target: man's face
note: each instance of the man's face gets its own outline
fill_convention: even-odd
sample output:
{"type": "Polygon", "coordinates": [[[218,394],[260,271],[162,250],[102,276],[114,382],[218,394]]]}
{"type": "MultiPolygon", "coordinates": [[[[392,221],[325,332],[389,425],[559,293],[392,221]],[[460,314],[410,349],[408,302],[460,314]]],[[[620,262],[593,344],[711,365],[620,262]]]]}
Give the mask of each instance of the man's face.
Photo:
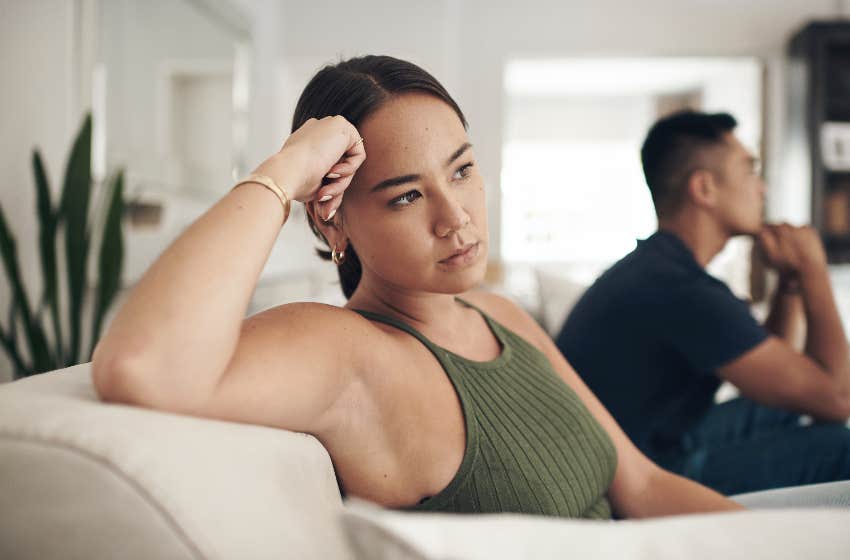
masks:
{"type": "Polygon", "coordinates": [[[755,234],[761,229],[765,195],[765,185],[761,177],[758,161],[731,132],[725,136],[725,146],[717,152],[717,162],[714,174],[718,191],[716,210],[716,216],[731,235],[755,234]]]}

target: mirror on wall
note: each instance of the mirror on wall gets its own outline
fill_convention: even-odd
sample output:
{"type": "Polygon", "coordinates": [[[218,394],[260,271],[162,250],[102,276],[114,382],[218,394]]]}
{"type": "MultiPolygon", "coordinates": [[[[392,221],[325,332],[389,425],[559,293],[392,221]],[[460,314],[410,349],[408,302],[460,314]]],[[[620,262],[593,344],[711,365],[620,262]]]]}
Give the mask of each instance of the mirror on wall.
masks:
{"type": "Polygon", "coordinates": [[[97,37],[92,91],[94,103],[94,173],[97,178],[121,166],[126,169],[128,255],[125,281],[132,283],[173,237],[227,190],[235,178],[244,173],[249,118],[251,45],[250,22],[237,6],[225,0],[98,0],[97,7],[97,37]]]}

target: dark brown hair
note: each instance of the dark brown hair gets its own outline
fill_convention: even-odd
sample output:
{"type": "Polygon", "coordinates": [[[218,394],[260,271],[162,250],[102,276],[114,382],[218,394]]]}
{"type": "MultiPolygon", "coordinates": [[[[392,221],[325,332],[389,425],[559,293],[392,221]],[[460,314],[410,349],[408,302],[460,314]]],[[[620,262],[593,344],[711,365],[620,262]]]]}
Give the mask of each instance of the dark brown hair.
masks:
{"type": "MultiPolygon", "coordinates": [[[[293,116],[292,131],[296,130],[311,118],[319,119],[327,116],[340,115],[346,118],[353,126],[358,127],[366,117],[375,111],[391,98],[402,93],[416,92],[429,94],[445,102],[456,112],[465,129],[467,122],[460,108],[441,84],[429,73],[413,63],[387,56],[364,56],[347,60],[322,68],[310,81],[301,94],[293,116]]],[[[362,271],[361,264],[353,246],[349,243],[345,251],[345,259],[338,269],[341,286],[346,298],[350,298],[358,285],[362,271]]],[[[308,214],[309,225],[314,234],[328,247],[327,241],[308,214]]],[[[318,255],[325,260],[331,260],[331,252],[317,248],[318,255]]]]}
{"type": "Polygon", "coordinates": [[[681,205],[685,182],[693,171],[696,160],[701,153],[712,146],[722,145],[725,141],[724,135],[734,129],[738,122],[728,113],[711,114],[689,110],[685,110],[668,116],[656,122],[650,130],[642,146],[641,157],[644,173],[658,217],[668,216],[675,212],[681,205]]]}

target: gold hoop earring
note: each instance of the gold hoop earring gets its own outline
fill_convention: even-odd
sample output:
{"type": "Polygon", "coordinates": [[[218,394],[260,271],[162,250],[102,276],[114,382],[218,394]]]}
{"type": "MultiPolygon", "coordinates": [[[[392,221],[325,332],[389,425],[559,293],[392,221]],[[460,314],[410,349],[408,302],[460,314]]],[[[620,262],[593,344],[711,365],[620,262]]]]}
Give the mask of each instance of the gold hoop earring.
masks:
{"type": "Polygon", "coordinates": [[[337,266],[341,265],[344,261],[345,257],[345,251],[337,251],[335,246],[334,246],[331,253],[332,261],[337,266]]]}

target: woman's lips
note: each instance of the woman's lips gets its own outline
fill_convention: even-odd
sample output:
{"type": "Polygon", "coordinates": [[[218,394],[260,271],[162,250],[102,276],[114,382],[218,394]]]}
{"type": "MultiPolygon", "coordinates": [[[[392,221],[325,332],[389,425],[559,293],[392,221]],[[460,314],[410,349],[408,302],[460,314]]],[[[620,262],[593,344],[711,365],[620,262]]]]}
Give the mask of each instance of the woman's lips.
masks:
{"type": "Polygon", "coordinates": [[[453,267],[463,266],[468,264],[474,260],[478,255],[480,242],[476,242],[463,249],[461,252],[440,261],[441,264],[453,267]]]}

